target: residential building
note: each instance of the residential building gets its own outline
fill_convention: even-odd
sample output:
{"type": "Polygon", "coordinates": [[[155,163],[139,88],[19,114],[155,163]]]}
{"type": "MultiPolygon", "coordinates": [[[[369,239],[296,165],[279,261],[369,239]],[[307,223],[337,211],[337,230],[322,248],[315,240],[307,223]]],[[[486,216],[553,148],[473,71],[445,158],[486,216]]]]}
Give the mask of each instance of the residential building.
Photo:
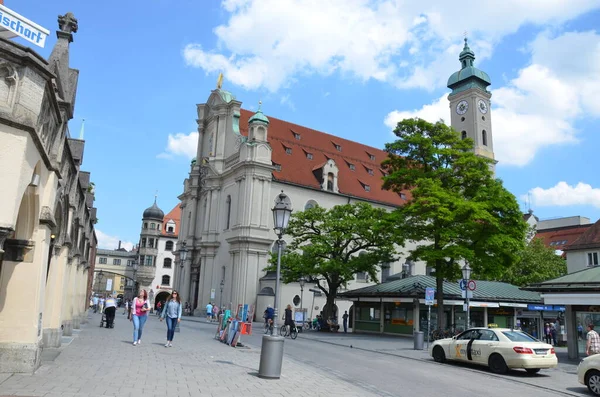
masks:
{"type": "Polygon", "coordinates": [[[33,372],[39,365],[43,347],[60,347],[63,336],[69,336],[85,322],[97,240],[95,234],[96,210],[94,206],[94,185],[90,181],[90,173],[81,170],[85,140],[70,138],[68,121],[73,118],[79,71],[70,67],[70,45],[78,28],[78,21],[70,12],[58,18],[57,40],[47,61],[32,49],[0,37],[0,153],[0,185],[2,189],[0,212],[0,372],[33,372]]]}
{"type": "MultiPolygon", "coordinates": [[[[196,314],[204,313],[204,307],[209,301],[235,309],[239,304],[254,304],[259,317],[268,304],[273,304],[275,276],[265,272],[274,244],[272,209],[276,197],[283,190],[291,201],[293,209],[297,211],[317,205],[328,208],[341,204],[364,202],[391,211],[410,199],[410,191],[394,192],[382,189],[382,161],[388,156],[385,151],[265,115],[260,105],[256,112],[245,110],[233,94],[217,86],[205,104],[197,105],[198,140],[197,157],[193,160],[181,196],[181,229],[178,247],[185,241],[188,252],[184,265],[175,269],[183,300],[191,302],[196,314]]],[[[452,126],[464,137],[473,138],[477,155],[494,159],[489,86],[489,75],[473,66],[475,56],[466,43],[459,57],[461,69],[450,77],[447,86],[453,90],[449,96],[452,126]]],[[[301,302],[303,293],[298,283],[282,285],[279,312],[288,304],[300,307],[322,308],[324,297],[307,293],[308,302],[301,302]]],[[[383,263],[377,279],[385,279],[388,275],[404,271],[407,276],[428,273],[425,264],[408,262],[405,253],[416,246],[408,243],[396,263],[383,263]]],[[[373,284],[366,274],[356,274],[355,280],[346,285],[349,290],[373,284]]],[[[338,299],[338,314],[350,309],[351,301],[338,299]]]]}
{"type": "Polygon", "coordinates": [[[93,284],[92,287],[93,293],[100,296],[105,295],[112,295],[118,298],[122,298],[131,299],[133,292],[134,268],[133,264],[137,260],[138,254],[134,251],[128,251],[120,247],[121,243],[119,241],[119,246],[116,250],[98,249],[96,253],[96,261],[93,284]]]}

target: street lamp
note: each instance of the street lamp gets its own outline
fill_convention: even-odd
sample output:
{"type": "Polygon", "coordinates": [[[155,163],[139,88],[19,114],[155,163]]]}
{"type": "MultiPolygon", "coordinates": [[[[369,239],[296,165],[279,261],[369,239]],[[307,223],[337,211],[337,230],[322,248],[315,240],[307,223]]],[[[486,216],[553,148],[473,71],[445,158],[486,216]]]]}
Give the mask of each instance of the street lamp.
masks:
{"type": "Polygon", "coordinates": [[[225,285],[223,278],[220,283],[220,300],[219,305],[220,303],[221,312],[224,312],[224,310],[222,302],[222,297],[224,286],[225,285]]]}
{"type": "Polygon", "coordinates": [[[261,348],[261,354],[258,377],[264,378],[279,379],[281,374],[281,370],[283,357],[283,348],[284,338],[278,335],[277,331],[277,327],[279,300],[282,246],[283,242],[282,237],[288,225],[292,211],[290,199],[284,194],[283,189],[276,199],[274,208],[272,209],[274,222],[274,230],[277,236],[278,252],[276,272],[276,278],[274,302],[274,320],[273,333],[270,335],[264,335],[261,348]]]}
{"type": "Polygon", "coordinates": [[[186,249],[187,242],[184,240],[181,245],[182,245],[180,249],[179,250],[180,266],[179,283],[179,289],[181,293],[183,275],[184,267],[184,262],[186,259],[188,250],[186,249]]]}
{"type": "Polygon", "coordinates": [[[303,309],[303,289],[307,279],[303,276],[302,275],[298,281],[301,289],[301,295],[300,306],[301,304],[300,310],[302,314],[303,322],[303,324],[306,320],[305,315],[303,309]]]}
{"type": "Polygon", "coordinates": [[[470,326],[470,319],[469,296],[469,283],[472,269],[469,266],[467,262],[463,268],[462,267],[462,272],[464,283],[465,292],[466,308],[466,313],[467,319],[466,326],[465,330],[469,328],[470,326]]]}
{"type": "Polygon", "coordinates": [[[133,260],[133,286],[132,291],[133,289],[133,294],[132,301],[138,295],[137,288],[137,273],[139,265],[139,260],[133,260]]]}

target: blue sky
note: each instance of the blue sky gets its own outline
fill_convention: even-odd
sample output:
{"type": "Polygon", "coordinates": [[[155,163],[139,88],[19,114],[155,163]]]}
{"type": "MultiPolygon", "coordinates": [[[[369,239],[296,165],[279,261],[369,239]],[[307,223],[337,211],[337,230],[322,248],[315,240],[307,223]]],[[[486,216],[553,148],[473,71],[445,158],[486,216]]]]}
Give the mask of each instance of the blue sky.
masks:
{"type": "Polygon", "coordinates": [[[401,118],[417,116],[432,120],[449,119],[446,79],[459,68],[458,58],[465,30],[476,55],[476,65],[491,76],[493,138],[498,165],[497,174],[526,210],[524,199],[530,193],[533,212],[541,218],[581,215],[596,221],[600,216],[600,180],[595,163],[600,145],[597,120],[600,113],[600,3],[593,0],[506,0],[502,2],[464,0],[459,4],[442,0],[420,2],[357,0],[156,0],[142,1],[5,0],[5,5],[51,31],[45,49],[36,49],[47,58],[55,42],[56,16],[72,11],[80,22],[71,47],[71,66],[80,70],[75,117],[70,123],[71,136],[77,137],[84,117],[86,147],[83,169],[91,171],[96,188],[97,230],[102,248],[116,248],[116,241],[137,242],[142,211],[151,204],[158,189],[158,204],[166,213],[177,204],[195,147],[195,105],[207,99],[220,71],[225,74],[224,88],[233,92],[246,108],[254,109],[260,99],[266,114],[377,147],[394,139],[390,128],[401,118]]]}

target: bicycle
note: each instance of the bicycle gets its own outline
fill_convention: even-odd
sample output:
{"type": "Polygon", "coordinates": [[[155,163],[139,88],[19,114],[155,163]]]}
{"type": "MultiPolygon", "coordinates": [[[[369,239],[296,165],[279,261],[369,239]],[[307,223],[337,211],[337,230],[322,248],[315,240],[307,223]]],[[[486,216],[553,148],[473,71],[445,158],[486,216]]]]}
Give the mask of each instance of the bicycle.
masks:
{"type": "Polygon", "coordinates": [[[298,334],[298,330],[296,326],[295,326],[291,329],[289,329],[289,326],[285,325],[280,328],[279,332],[280,336],[284,337],[290,336],[290,338],[294,340],[297,338],[298,334]]]}
{"type": "Polygon", "coordinates": [[[264,325],[264,334],[268,334],[269,332],[272,336],[273,334],[273,320],[268,320],[264,325]]]}

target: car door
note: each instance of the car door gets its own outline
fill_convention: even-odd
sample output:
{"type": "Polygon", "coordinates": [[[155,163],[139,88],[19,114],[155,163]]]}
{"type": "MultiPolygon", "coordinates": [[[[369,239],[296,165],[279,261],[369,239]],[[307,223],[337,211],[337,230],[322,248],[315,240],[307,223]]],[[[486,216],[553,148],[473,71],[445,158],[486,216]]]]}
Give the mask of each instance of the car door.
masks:
{"type": "Polygon", "coordinates": [[[468,345],[473,335],[474,330],[468,330],[458,335],[455,339],[453,339],[449,346],[449,357],[454,360],[463,361],[467,360],[466,354],[468,345]]]}
{"type": "Polygon", "coordinates": [[[480,329],[482,330],[477,330],[477,334],[472,343],[467,349],[467,354],[471,357],[470,361],[478,364],[487,365],[490,354],[498,347],[499,339],[493,330],[480,329]]]}

